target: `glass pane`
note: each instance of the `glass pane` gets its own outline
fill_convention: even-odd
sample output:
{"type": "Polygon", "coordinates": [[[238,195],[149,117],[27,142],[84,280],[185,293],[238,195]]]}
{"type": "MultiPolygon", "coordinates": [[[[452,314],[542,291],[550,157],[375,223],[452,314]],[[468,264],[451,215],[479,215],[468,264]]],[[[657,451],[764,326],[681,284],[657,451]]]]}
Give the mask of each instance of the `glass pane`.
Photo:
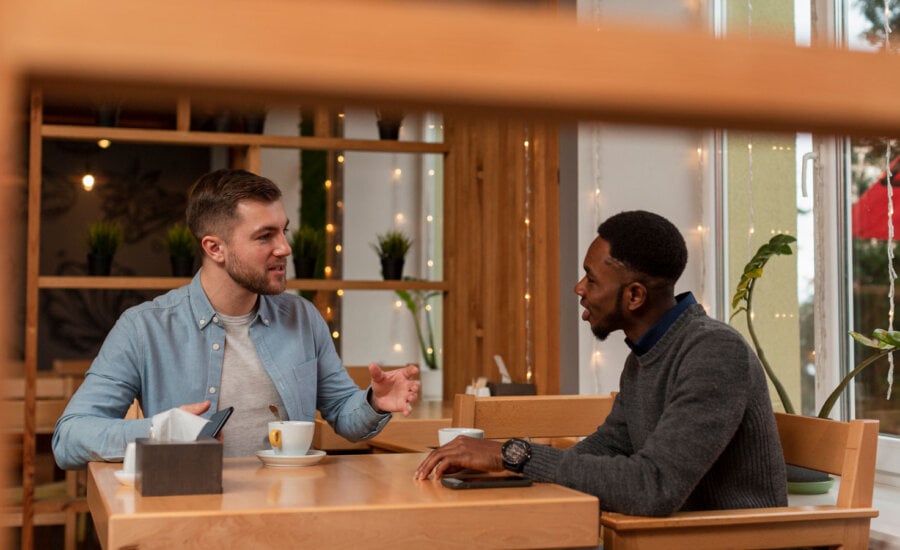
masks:
{"type": "MultiPolygon", "coordinates": [[[[900,237],[899,211],[893,214],[893,223],[889,222],[889,190],[893,196],[892,201],[896,209],[898,196],[900,142],[895,140],[855,138],[848,140],[846,165],[850,167],[844,181],[852,205],[850,218],[851,242],[852,316],[853,330],[869,335],[875,328],[889,328],[891,308],[889,248],[894,249],[896,239],[900,237]],[[890,159],[892,175],[889,188],[885,170],[890,159]],[[895,235],[892,240],[888,239],[892,224],[895,235]]],[[[869,367],[854,379],[854,416],[860,418],[872,418],[880,420],[882,433],[900,435],[900,406],[896,397],[887,401],[889,360],[885,357],[869,367]]],[[[846,40],[852,50],[883,50],[889,44],[885,41],[884,24],[884,3],[880,0],[860,0],[849,3],[846,40]]],[[[873,354],[873,349],[854,345],[852,363],[856,364],[873,354]]],[[[891,17],[891,27],[896,29],[899,15],[895,10],[891,17]]],[[[896,49],[898,45],[894,39],[891,49],[896,49]]]]}

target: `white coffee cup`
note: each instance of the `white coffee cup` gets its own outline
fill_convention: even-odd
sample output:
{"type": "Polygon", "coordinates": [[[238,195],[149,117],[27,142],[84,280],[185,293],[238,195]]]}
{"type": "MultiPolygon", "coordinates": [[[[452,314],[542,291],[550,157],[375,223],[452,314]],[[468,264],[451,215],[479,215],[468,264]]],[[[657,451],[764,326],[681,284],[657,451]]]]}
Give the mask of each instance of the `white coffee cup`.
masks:
{"type": "Polygon", "coordinates": [[[131,442],[126,445],[126,447],[123,464],[123,472],[127,474],[134,474],[136,469],[135,463],[136,461],[135,457],[136,451],[136,442],[131,442]]]}
{"type": "Polygon", "coordinates": [[[442,446],[448,443],[460,435],[480,439],[484,439],[484,431],[481,429],[457,427],[451,427],[447,428],[440,428],[438,431],[439,444],[442,446]]]}
{"type": "Polygon", "coordinates": [[[302,456],[307,454],[313,438],[315,423],[310,421],[273,421],[268,424],[269,441],[275,454],[295,456],[302,456]]]}

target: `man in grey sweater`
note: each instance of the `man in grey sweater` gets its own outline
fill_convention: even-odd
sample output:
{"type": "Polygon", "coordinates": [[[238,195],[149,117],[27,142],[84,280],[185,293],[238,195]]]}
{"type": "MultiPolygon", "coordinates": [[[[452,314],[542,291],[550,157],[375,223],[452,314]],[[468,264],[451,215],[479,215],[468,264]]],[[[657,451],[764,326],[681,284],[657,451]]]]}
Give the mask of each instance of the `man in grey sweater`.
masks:
{"type": "Polygon", "coordinates": [[[594,433],[566,451],[515,439],[504,443],[460,437],[432,452],[416,470],[416,479],[437,478],[466,468],[519,472],[532,479],[557,483],[598,496],[601,509],[637,515],[664,516],[680,510],[735,509],[787,505],[785,467],[764,373],[753,351],[739,333],[726,324],[710,318],[689,292],[675,296],[674,287],[687,262],[685,241],[675,226],[663,217],[644,211],[621,212],[601,224],[584,260],[585,275],[574,288],[584,308],[582,319],[589,322],[596,337],[603,340],[614,330],[622,330],[631,349],[620,380],[620,389],[609,417],[594,433]]]}

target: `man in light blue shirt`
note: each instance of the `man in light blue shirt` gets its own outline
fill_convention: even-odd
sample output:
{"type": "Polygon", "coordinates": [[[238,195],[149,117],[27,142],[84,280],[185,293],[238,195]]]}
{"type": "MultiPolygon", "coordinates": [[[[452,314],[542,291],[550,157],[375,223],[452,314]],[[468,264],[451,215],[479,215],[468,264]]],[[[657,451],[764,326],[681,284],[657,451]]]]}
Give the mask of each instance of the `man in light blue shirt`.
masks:
{"type": "Polygon", "coordinates": [[[284,292],[286,259],[292,252],[286,238],[288,223],[279,188],[270,180],[242,170],[220,170],[201,177],[190,189],[186,219],[202,250],[202,266],[191,283],[126,311],[113,327],[81,385],[57,423],[52,440],[55,459],[62,469],[80,469],[92,460],[121,460],[128,442],[148,436],[152,415],[177,407],[205,417],[231,405],[236,409],[223,433],[225,456],[246,456],[265,448],[270,402],[291,420],[313,420],[317,408],[338,434],[355,441],[372,437],[386,425],[394,411],[408,415],[419,389],[416,366],[385,372],[373,363],[369,367],[373,384],[363,391],[351,380],[336,352],[327,325],[310,301],[284,292]],[[122,419],[136,397],[146,418],[138,420],[122,419]]]}

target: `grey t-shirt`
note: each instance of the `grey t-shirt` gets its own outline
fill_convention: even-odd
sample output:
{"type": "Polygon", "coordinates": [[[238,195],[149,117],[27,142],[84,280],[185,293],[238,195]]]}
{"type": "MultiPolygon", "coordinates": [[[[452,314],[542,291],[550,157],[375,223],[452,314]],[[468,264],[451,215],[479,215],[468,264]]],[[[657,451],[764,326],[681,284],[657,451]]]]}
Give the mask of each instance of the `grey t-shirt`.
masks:
{"type": "Polygon", "coordinates": [[[258,313],[254,310],[246,315],[235,317],[218,314],[226,335],[219,405],[220,409],[232,406],[235,410],[222,431],[225,457],[253,456],[259,450],[271,448],[268,442],[268,422],[275,419],[268,408],[269,404],[276,404],[282,412],[285,408],[272,381],[259,360],[255,347],[249,336],[249,328],[258,313]]]}

